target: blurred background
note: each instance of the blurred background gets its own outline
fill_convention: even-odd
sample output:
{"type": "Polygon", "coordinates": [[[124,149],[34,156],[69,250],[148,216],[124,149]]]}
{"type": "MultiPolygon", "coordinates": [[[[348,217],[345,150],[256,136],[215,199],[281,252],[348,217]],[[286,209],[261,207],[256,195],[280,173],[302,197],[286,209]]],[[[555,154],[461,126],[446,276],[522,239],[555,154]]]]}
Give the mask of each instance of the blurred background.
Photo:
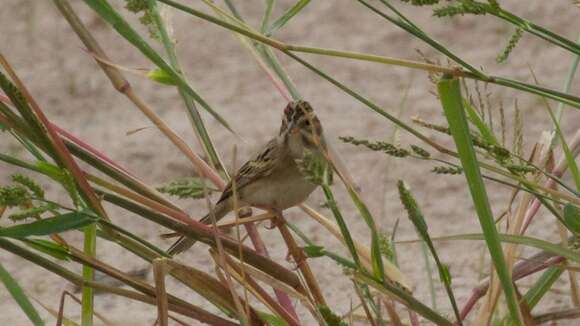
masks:
{"type": "MultiPolygon", "coordinates": [[[[97,148],[149,184],[157,185],[195,174],[191,164],[135,107],[116,91],[50,1],[3,0],[0,12],[0,50],[15,69],[49,118],[56,124],[97,148]]],[[[400,240],[416,239],[416,235],[399,200],[395,182],[401,178],[408,183],[422,208],[432,235],[481,232],[462,176],[445,176],[431,173],[432,164],[407,159],[400,160],[342,143],[337,136],[350,136],[374,140],[390,140],[405,146],[419,142],[335,87],[281,54],[280,59],[305,99],[312,104],[331,140],[357,184],[382,231],[391,232],[396,220],[400,220],[396,238],[400,240]]],[[[237,167],[278,131],[282,110],[286,103],[248,52],[230,32],[202,20],[169,9],[181,64],[191,84],[231,125],[240,137],[233,135],[202,110],[206,124],[226,165],[231,167],[234,145],[238,150],[237,167]]],[[[473,65],[493,74],[533,83],[532,69],[542,85],[561,90],[572,58],[571,54],[530,35],[524,35],[506,63],[498,65],[494,60],[507,44],[513,28],[493,17],[434,18],[428,8],[413,7],[392,1],[429,33],[473,65]]],[[[377,54],[413,60],[423,60],[418,51],[431,60],[447,64],[444,58],[400,29],[368,11],[355,1],[314,1],[274,36],[288,43],[377,54]]],[[[432,93],[434,86],[423,71],[351,60],[300,54],[306,59],[372,100],[386,110],[408,122],[415,116],[432,123],[445,124],[438,100],[432,93]]],[[[513,123],[514,105],[516,100],[523,116],[526,156],[543,131],[551,130],[551,123],[539,97],[495,87],[479,85],[495,110],[503,104],[509,126],[513,123]]],[[[134,90],[198,152],[202,152],[193,133],[181,99],[175,89],[137,76],[126,74],[134,90]]],[[[436,242],[442,260],[449,265],[458,302],[464,302],[481,276],[489,273],[488,269],[481,270],[482,259],[488,259],[478,242],[436,242]]],[[[580,10],[568,0],[540,1],[501,0],[503,7],[575,41],[580,30],[576,23],[580,10]]],[[[31,296],[56,309],[61,290],[71,288],[64,281],[10,254],[0,251],[0,260],[31,296]]],[[[81,1],[70,1],[114,63],[131,68],[154,68],[139,52],[116,34],[81,1]]],[[[351,286],[338,267],[323,257],[310,262],[332,307],[339,313],[346,313],[355,299],[348,296],[351,286]]],[[[155,308],[109,296],[96,298],[97,311],[104,310],[115,323],[151,324],[156,318],[155,308]]],[[[413,282],[418,297],[426,303],[430,300],[421,250],[418,244],[397,245],[400,266],[413,282]]],[[[113,220],[164,248],[172,241],[158,238],[166,231],[122,211],[110,209],[113,220]]],[[[341,246],[298,209],[290,209],[286,216],[319,243],[340,252],[341,246]]],[[[101,241],[98,249],[103,259],[124,270],[137,270],[143,267],[137,259],[112,244],[101,241]]],[[[0,292],[0,325],[25,325],[28,321],[3,288],[0,292]]],[[[348,222],[360,240],[366,238],[367,227],[350,202],[341,185],[334,186],[348,222]]],[[[264,8],[264,0],[234,1],[253,27],[259,24],[264,8]]],[[[549,240],[557,240],[557,229],[549,216],[538,216],[530,232],[549,240]]],[[[507,208],[511,190],[489,183],[494,213],[499,214],[507,208]]],[[[272,255],[287,265],[278,232],[260,228],[272,255]]],[[[183,261],[212,269],[209,256],[201,246],[180,256],[183,261]]],[[[554,293],[543,302],[540,311],[570,305],[567,293],[554,293]]],[[[579,128],[578,110],[567,109],[563,124],[564,134],[570,136],[579,128]]],[[[196,218],[206,214],[204,201],[182,200],[177,203],[196,218]]],[[[0,151],[14,154],[25,153],[7,133],[0,134],[0,151]]],[[[9,176],[19,170],[0,162],[0,184],[9,182],[9,176]]],[[[324,198],[317,190],[307,201],[329,217],[331,212],[320,206],[324,198]]],[[[278,0],[274,18],[293,5],[295,1],[278,0]]],[[[451,312],[444,291],[438,288],[440,310],[451,312]]],[[[450,146],[448,137],[425,130],[434,140],[450,146]]],[[[147,32],[128,11],[122,11],[144,36],[147,32]]],[[[55,200],[66,200],[60,189],[50,189],[49,197],[55,200]]],[[[80,308],[71,303],[67,310],[71,317],[78,316],[80,308]]],[[[201,300],[183,289],[170,288],[171,292],[188,294],[192,300],[201,300]]],[[[187,1],[188,5],[207,10],[200,1],[187,1]]],[[[81,234],[71,233],[66,238],[80,243],[81,234]]],[[[570,93],[580,95],[580,86],[576,82],[570,93]]],[[[109,1],[120,9],[124,1],[109,1]]],[[[157,49],[162,47],[157,41],[149,40],[157,49]]],[[[562,280],[564,292],[569,289],[562,280]]],[[[531,279],[521,283],[533,284],[531,279]]]]}

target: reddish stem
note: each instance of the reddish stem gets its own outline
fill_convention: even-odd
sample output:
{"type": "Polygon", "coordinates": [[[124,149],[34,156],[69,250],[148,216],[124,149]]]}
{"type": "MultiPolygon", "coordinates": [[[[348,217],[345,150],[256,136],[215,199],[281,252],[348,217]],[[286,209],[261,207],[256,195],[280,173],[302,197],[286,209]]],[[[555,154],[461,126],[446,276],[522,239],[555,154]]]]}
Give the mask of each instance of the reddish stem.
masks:
{"type": "MultiPolygon", "coordinates": [[[[548,267],[560,264],[567,259],[563,257],[544,252],[541,252],[520,263],[516,264],[513,271],[513,280],[515,281],[542,270],[548,267]]],[[[489,288],[489,280],[484,280],[480,285],[472,290],[472,294],[461,311],[461,319],[464,320],[471,311],[479,299],[483,297],[487,292],[489,288]]]]}
{"type": "MultiPolygon", "coordinates": [[[[265,257],[269,258],[269,254],[266,247],[263,242],[260,236],[256,226],[253,222],[245,224],[246,231],[257,253],[265,257]]],[[[274,291],[280,305],[297,320],[299,321],[299,319],[291,300],[288,294],[278,289],[274,288],[274,291]]]]}
{"type": "Polygon", "coordinates": [[[55,128],[58,133],[77,145],[85,149],[89,152],[106,162],[117,169],[134,178],[137,178],[127,170],[90,145],[83,141],[67,131],[52,123],[50,123],[53,128],[55,128]]]}
{"type": "Polygon", "coordinates": [[[409,315],[410,323],[412,326],[420,326],[420,324],[416,312],[410,309],[408,311],[409,315]]]}
{"type": "MultiPolygon", "coordinates": [[[[537,213],[540,207],[540,201],[536,198],[535,198],[528,209],[525,216],[525,221],[522,228],[521,234],[524,234],[530,224],[537,213]]],[[[568,167],[566,158],[563,154],[553,172],[554,177],[561,177],[564,173],[568,167]]],[[[576,133],[569,145],[573,157],[577,156],[580,146],[580,131],[576,133]]],[[[555,188],[556,183],[553,178],[549,178],[544,185],[545,188],[555,188]]]]}

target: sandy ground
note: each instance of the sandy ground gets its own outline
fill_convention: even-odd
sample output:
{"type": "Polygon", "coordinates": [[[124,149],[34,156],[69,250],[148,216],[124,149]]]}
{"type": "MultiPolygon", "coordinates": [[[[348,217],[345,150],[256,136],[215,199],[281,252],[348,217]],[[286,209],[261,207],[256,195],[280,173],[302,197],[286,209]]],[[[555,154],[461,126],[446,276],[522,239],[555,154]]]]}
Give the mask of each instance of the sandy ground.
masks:
{"type": "MultiPolygon", "coordinates": [[[[0,11],[0,49],[20,75],[50,119],[102,151],[150,184],[155,185],[193,174],[192,165],[151,124],[137,109],[115,91],[91,58],[83,52],[79,41],[49,1],[3,0],[0,11]],[[126,132],[142,127],[151,127],[131,136],[126,132]]],[[[335,137],[342,135],[385,140],[393,134],[393,125],[298,64],[283,57],[282,61],[305,98],[311,102],[357,183],[361,186],[364,198],[382,231],[391,231],[396,219],[400,219],[397,238],[412,239],[416,236],[402,209],[395,184],[399,178],[408,182],[422,207],[433,235],[479,232],[480,228],[462,178],[432,175],[431,164],[408,160],[402,161],[339,143],[335,137]]],[[[228,32],[201,20],[173,12],[180,58],[191,83],[231,124],[244,140],[238,139],[205,114],[207,126],[226,162],[230,165],[234,144],[243,160],[276,132],[285,102],[250,56],[228,32]]],[[[570,54],[529,35],[524,36],[507,65],[499,65],[493,60],[507,41],[512,28],[490,17],[434,20],[427,10],[413,10],[413,17],[430,33],[476,66],[482,66],[489,72],[531,82],[530,66],[543,84],[560,89],[571,59],[570,54]]],[[[279,39],[292,43],[380,54],[418,60],[417,49],[434,58],[438,58],[430,48],[372,14],[354,1],[313,1],[304,12],[278,34],[279,39]]],[[[432,88],[423,72],[395,67],[314,56],[303,56],[394,114],[400,111],[405,122],[415,115],[435,123],[444,122],[438,102],[429,92],[432,88]],[[408,97],[400,110],[405,90],[410,87],[408,97]]],[[[480,270],[481,245],[474,242],[437,242],[441,259],[449,265],[458,302],[464,302],[486,269],[480,270]]],[[[195,149],[199,151],[180,98],[174,90],[134,76],[128,76],[138,94],[195,149]]],[[[574,40],[578,31],[574,23],[580,11],[568,1],[505,1],[501,5],[574,40]]],[[[71,288],[64,281],[11,254],[0,252],[0,261],[31,295],[55,310],[61,290],[71,288]]],[[[509,120],[513,115],[513,100],[518,99],[525,123],[526,152],[550,124],[538,98],[490,86],[493,104],[503,100],[509,120]]],[[[114,62],[131,67],[151,67],[136,50],[123,41],[79,1],[72,1],[114,62]]],[[[331,307],[343,314],[356,299],[349,283],[339,268],[327,259],[310,261],[331,307]]],[[[97,309],[120,326],[153,324],[156,313],[155,308],[105,295],[96,298],[97,309]]],[[[430,302],[425,270],[419,245],[398,245],[400,267],[414,281],[416,295],[425,302],[430,302]]],[[[163,247],[170,243],[157,237],[165,231],[130,214],[108,207],[114,221],[163,247]]],[[[98,245],[99,257],[124,270],[142,269],[144,263],[114,245],[103,241],[98,245]]],[[[295,208],[286,215],[316,241],[334,250],[345,252],[319,226],[295,208]]],[[[0,288],[0,325],[25,325],[28,321],[5,290],[0,288]]],[[[359,240],[368,238],[367,228],[341,187],[335,189],[349,224],[359,240]]],[[[567,282],[562,280],[555,287],[561,291],[547,297],[536,311],[570,307],[567,282]]],[[[530,233],[556,241],[556,228],[548,214],[542,211],[530,233]]],[[[277,232],[261,229],[272,256],[283,264],[285,254],[277,232]]],[[[505,209],[510,190],[490,184],[490,195],[496,214],[505,209]]],[[[201,248],[180,256],[179,260],[209,269],[210,257],[201,248]]],[[[242,13],[255,24],[261,16],[263,1],[243,1],[242,13]]],[[[0,139],[1,152],[25,155],[5,133],[0,139]]],[[[181,200],[180,205],[194,216],[205,215],[204,204],[181,200]]],[[[564,129],[569,136],[578,126],[578,114],[568,109],[564,129]]],[[[189,291],[170,283],[170,290],[201,305],[206,305],[189,291]]],[[[0,164],[0,183],[6,183],[17,168],[0,164]]],[[[450,314],[450,309],[443,290],[438,288],[437,308],[450,314]]],[[[38,179],[46,183],[51,199],[65,200],[61,191],[50,186],[46,179],[38,179]]],[[[324,197],[318,190],[307,201],[318,207],[324,197]]],[[[418,142],[402,132],[396,139],[404,145],[418,142]]],[[[70,303],[66,313],[78,321],[79,308],[70,303]]],[[[279,1],[277,15],[294,1],[279,1]]],[[[425,131],[438,141],[449,144],[445,137],[425,131]]],[[[66,235],[70,241],[79,243],[79,233],[66,235]]],[[[55,322],[44,309],[38,308],[49,323],[55,322]]],[[[521,290],[533,283],[531,278],[520,282],[521,290]]],[[[304,311],[305,325],[314,323],[304,311]]],[[[69,262],[68,267],[78,271],[78,266],[69,262]]],[[[189,1],[193,5],[202,7],[201,3],[189,1]]],[[[572,92],[580,93],[579,85],[572,92]]]]}

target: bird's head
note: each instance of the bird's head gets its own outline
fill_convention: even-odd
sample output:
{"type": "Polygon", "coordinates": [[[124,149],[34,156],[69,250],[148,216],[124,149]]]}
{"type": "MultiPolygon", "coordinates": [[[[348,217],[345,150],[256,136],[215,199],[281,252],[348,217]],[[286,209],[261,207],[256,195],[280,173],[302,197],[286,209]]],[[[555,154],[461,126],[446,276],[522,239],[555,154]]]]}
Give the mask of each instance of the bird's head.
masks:
{"type": "Polygon", "coordinates": [[[316,150],[321,146],[325,147],[323,136],[323,132],[321,124],[312,107],[308,102],[301,100],[289,102],[284,110],[284,114],[280,131],[280,135],[284,137],[284,141],[287,142],[291,150],[292,156],[300,157],[303,153],[304,148],[311,150],[316,150]]]}

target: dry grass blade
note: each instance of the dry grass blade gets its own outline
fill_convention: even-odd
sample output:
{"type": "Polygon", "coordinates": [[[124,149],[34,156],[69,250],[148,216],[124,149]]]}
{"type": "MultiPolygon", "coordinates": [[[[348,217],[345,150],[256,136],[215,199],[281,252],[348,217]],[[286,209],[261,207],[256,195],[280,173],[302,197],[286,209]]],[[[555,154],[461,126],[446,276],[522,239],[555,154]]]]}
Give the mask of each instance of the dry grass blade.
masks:
{"type": "MultiPolygon", "coordinates": [[[[223,269],[226,269],[229,274],[235,278],[238,283],[251,292],[254,297],[256,298],[272,311],[280,315],[289,325],[294,326],[301,325],[293,315],[277,302],[251,277],[247,274],[242,264],[237,264],[231,257],[225,256],[226,260],[227,266],[219,266],[223,269]]],[[[212,249],[212,256],[215,262],[219,264],[219,262],[216,251],[212,249]]]]}
{"type": "Polygon", "coordinates": [[[293,288],[289,286],[285,283],[281,282],[276,278],[257,269],[251,266],[245,264],[243,265],[239,262],[232,260],[228,260],[228,264],[237,270],[243,269],[245,273],[259,281],[263,282],[274,288],[282,291],[288,294],[299,301],[315,316],[317,315],[316,309],[308,297],[307,290],[302,286],[298,289],[293,288]]]}
{"type": "MultiPolygon", "coordinates": [[[[152,305],[156,305],[156,300],[153,287],[150,287],[151,291],[146,291],[146,294],[124,289],[117,286],[111,286],[96,282],[84,280],[82,277],[67,270],[52,261],[21,247],[16,245],[11,242],[4,239],[0,238],[0,248],[19,256],[67,280],[80,287],[84,286],[93,288],[101,291],[118,295],[129,299],[138,301],[152,305]]],[[[232,326],[236,324],[218,316],[212,314],[198,307],[183,301],[176,301],[174,297],[169,297],[169,310],[194,319],[203,322],[215,325],[232,326]]],[[[112,270],[107,274],[114,277],[111,273],[123,274],[105,265],[105,267],[112,270]]],[[[135,286],[127,282],[122,282],[131,286],[135,286]]],[[[115,277],[121,279],[129,276],[115,277]]]]}
{"type": "Polygon", "coordinates": [[[99,200],[87,181],[84,177],[81,170],[72,157],[72,156],[55,130],[34,99],[1,53],[0,54],[0,64],[5,69],[27,101],[33,113],[39,124],[45,128],[45,135],[52,145],[56,155],[55,159],[67,169],[73,176],[82,196],[96,213],[104,219],[109,219],[99,200]]]}
{"type": "MultiPolygon", "coordinates": [[[[67,296],[69,297],[78,304],[82,306],[82,301],[73,294],[67,291],[63,291],[61,295],[59,306],[58,315],[56,324],[60,326],[63,322],[64,316],[64,311],[65,301],[67,296]]],[[[94,311],[95,316],[105,325],[113,325],[113,323],[106,318],[100,313],[96,311],[94,311]]],[[[51,309],[44,305],[38,300],[35,300],[40,304],[48,311],[54,316],[54,310],[51,309]]]]}
{"type": "Polygon", "coordinates": [[[225,183],[221,177],[204,161],[161,119],[133,90],[129,82],[123,76],[120,70],[113,66],[107,65],[104,61],[110,62],[110,60],[102,48],[80,20],[70,5],[67,0],[54,0],[58,8],[90,52],[97,58],[102,58],[103,62],[96,60],[112,83],[115,89],[124,95],[145,115],[154,123],[156,127],[166,135],[170,140],[192,163],[198,175],[207,177],[217,187],[221,189],[225,188],[225,183]]]}
{"type": "Polygon", "coordinates": [[[395,326],[403,326],[403,324],[395,308],[394,300],[393,302],[392,300],[387,298],[387,299],[382,300],[384,304],[390,319],[391,323],[395,326]]]}
{"type": "MultiPolygon", "coordinates": [[[[65,295],[66,290],[61,294],[61,298],[58,311],[55,310],[46,305],[36,298],[32,298],[41,306],[51,315],[56,319],[56,326],[62,326],[64,322],[68,326],[77,326],[79,325],[69,318],[65,316],[63,311],[65,295]]],[[[71,294],[71,297],[74,298],[76,303],[82,303],[71,294]]],[[[104,325],[112,325],[109,323],[103,322],[104,325]]],[[[96,316],[96,311],[95,314],[96,316]]]]}
{"type": "Polygon", "coordinates": [[[278,215],[274,218],[275,223],[281,234],[287,246],[290,253],[305,279],[308,288],[316,305],[321,305],[325,306],[327,305],[317,280],[309,265],[306,260],[306,256],[303,250],[298,246],[288,228],[281,212],[278,212],[278,215]]]}
{"type": "Polygon", "coordinates": [[[155,259],[153,262],[153,268],[155,284],[158,316],[157,319],[159,326],[168,326],[168,321],[169,317],[168,310],[168,301],[166,289],[165,285],[166,267],[164,263],[163,259],[155,259]]]}
{"type": "Polygon", "coordinates": [[[571,309],[567,309],[562,311],[550,312],[534,316],[534,320],[535,325],[538,325],[549,322],[553,322],[550,324],[553,325],[559,320],[563,320],[570,319],[572,320],[580,318],[580,308],[573,308],[571,309]]]}
{"type": "Polygon", "coordinates": [[[217,224],[217,227],[222,228],[227,228],[235,226],[244,225],[250,223],[259,222],[263,221],[270,220],[275,217],[275,215],[271,213],[267,212],[268,213],[265,213],[249,217],[245,217],[242,219],[238,219],[231,221],[222,221],[217,224]]]}
{"type": "MultiPolygon", "coordinates": [[[[139,215],[160,225],[212,246],[216,246],[214,231],[210,229],[207,225],[197,222],[192,222],[187,225],[175,221],[161,214],[157,213],[137,204],[112,194],[103,192],[102,194],[104,199],[139,215]]],[[[297,289],[301,287],[298,277],[292,272],[275,262],[260,255],[255,251],[244,245],[240,245],[240,243],[224,235],[219,235],[225,249],[232,255],[239,257],[239,249],[242,248],[244,261],[274,276],[280,280],[297,289]]]]}

